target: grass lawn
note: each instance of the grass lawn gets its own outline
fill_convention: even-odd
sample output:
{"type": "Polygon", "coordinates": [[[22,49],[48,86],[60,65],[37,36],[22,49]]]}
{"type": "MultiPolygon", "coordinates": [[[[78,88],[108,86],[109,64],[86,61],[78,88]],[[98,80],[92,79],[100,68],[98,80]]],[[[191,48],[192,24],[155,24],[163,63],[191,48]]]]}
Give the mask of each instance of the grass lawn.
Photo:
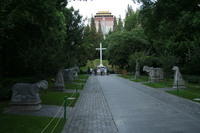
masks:
{"type": "Polygon", "coordinates": [[[134,79],[134,75],[130,74],[120,74],[119,76],[123,78],[130,79],[128,80],[133,80],[134,79]]]}
{"type": "Polygon", "coordinates": [[[83,89],[84,85],[86,82],[89,76],[90,75],[82,74],[77,77],[79,78],[75,80],[71,83],[66,83],[65,85],[65,89],[75,89],[73,90],[77,89],[79,90],[83,89]]]}
{"type": "Polygon", "coordinates": [[[136,79],[134,79],[134,75],[132,74],[128,74],[124,75],[126,74],[121,75],[123,74],[119,75],[119,76],[130,80],[136,82],[147,82],[148,80],[148,76],[144,75],[142,75],[136,79]]]}
{"type": "MultiPolygon", "coordinates": [[[[168,93],[179,96],[185,98],[195,101],[192,99],[196,98],[200,98],[200,85],[198,84],[193,84],[189,83],[189,85],[187,82],[186,87],[186,89],[180,89],[179,91],[175,90],[166,91],[168,92],[168,93]]],[[[200,102],[200,101],[196,101],[196,102],[200,102]]]]}
{"type": "MultiPolygon", "coordinates": [[[[44,127],[48,124],[51,119],[50,117],[33,116],[23,115],[4,114],[2,112],[4,108],[8,106],[9,101],[1,101],[0,104],[0,124],[1,126],[0,133],[40,133],[44,127]]],[[[60,122],[56,128],[54,133],[60,133],[62,130],[65,122],[64,119],[62,119],[56,118],[49,127],[44,133],[50,133],[51,131],[54,128],[55,122],[56,124],[59,119],[60,121],[60,122]]]]}
{"type": "Polygon", "coordinates": [[[142,83],[145,85],[155,88],[171,88],[173,85],[173,80],[172,79],[169,79],[155,83],[149,83],[151,82],[147,83],[142,83]]]}
{"type": "Polygon", "coordinates": [[[148,80],[148,76],[141,76],[136,79],[132,79],[132,81],[137,82],[147,82],[148,80]]]}
{"type": "MultiPolygon", "coordinates": [[[[0,133],[40,133],[42,130],[50,120],[52,118],[47,117],[31,116],[18,115],[2,114],[0,112],[0,122],[1,128],[0,133]]],[[[58,124],[57,128],[56,128],[54,133],[60,133],[62,131],[64,124],[64,119],[61,119],[60,123],[58,124]]],[[[53,129],[55,124],[59,119],[60,118],[56,118],[52,123],[48,129],[43,133],[50,133],[52,129],[53,129]]]]}
{"type": "Polygon", "coordinates": [[[2,112],[4,108],[8,106],[9,102],[10,101],[1,101],[0,104],[0,114],[2,112]]]}
{"type": "Polygon", "coordinates": [[[89,76],[90,75],[84,74],[80,74],[79,76],[78,74],[78,79],[83,79],[87,80],[89,76]]]}
{"type": "Polygon", "coordinates": [[[67,93],[59,92],[51,91],[47,90],[49,91],[42,91],[40,94],[42,102],[42,104],[55,105],[62,105],[65,96],[70,97],[73,95],[73,97],[76,97],[76,100],[73,100],[67,101],[67,105],[70,106],[72,106],[72,108],[75,104],[80,94],[78,93],[73,93],[75,94],[71,93],[67,93]]]}
{"type": "Polygon", "coordinates": [[[76,90],[74,89],[81,90],[82,90],[84,86],[84,84],[80,83],[66,83],[65,85],[65,89],[73,89],[76,90]]]}

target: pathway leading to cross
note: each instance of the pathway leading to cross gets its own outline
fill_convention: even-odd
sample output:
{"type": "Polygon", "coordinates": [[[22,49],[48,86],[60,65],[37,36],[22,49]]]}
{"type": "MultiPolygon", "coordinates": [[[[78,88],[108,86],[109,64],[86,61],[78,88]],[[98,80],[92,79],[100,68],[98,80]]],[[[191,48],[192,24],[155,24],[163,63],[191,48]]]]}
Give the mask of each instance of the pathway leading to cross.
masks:
{"type": "Polygon", "coordinates": [[[68,123],[65,126],[63,133],[117,133],[115,132],[124,133],[199,133],[200,129],[200,104],[168,94],[162,91],[145,86],[113,75],[109,76],[91,76],[89,79],[84,91],[83,91],[79,100],[75,108],[74,107],[74,112],[68,123]]]}

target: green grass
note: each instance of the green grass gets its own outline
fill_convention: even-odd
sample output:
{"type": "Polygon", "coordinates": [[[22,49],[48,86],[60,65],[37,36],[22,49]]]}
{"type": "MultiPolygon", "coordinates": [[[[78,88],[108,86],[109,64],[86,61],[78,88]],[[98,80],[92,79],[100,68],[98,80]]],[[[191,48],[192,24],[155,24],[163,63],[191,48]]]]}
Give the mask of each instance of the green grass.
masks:
{"type": "Polygon", "coordinates": [[[65,85],[65,89],[73,89],[76,90],[74,89],[81,90],[82,90],[84,86],[84,84],[74,83],[66,83],[65,85]]]}
{"type": "Polygon", "coordinates": [[[133,80],[134,79],[134,75],[128,74],[120,74],[119,76],[123,78],[130,79],[128,80],[133,80]]]}
{"type": "MultiPolygon", "coordinates": [[[[0,122],[1,128],[0,133],[40,133],[42,130],[50,120],[52,118],[47,117],[31,116],[22,115],[18,115],[2,114],[0,112],[0,122]]],[[[59,124],[56,128],[54,133],[60,133],[62,130],[64,125],[64,121],[62,118],[59,124]]],[[[56,118],[52,123],[48,129],[43,133],[50,133],[53,128],[55,124],[59,119],[60,118],[56,118]]]]}
{"type": "Polygon", "coordinates": [[[1,101],[0,104],[0,114],[3,110],[3,109],[9,105],[9,101],[1,101]]]}
{"type": "Polygon", "coordinates": [[[78,74],[78,79],[83,79],[87,80],[89,76],[90,75],[84,74],[80,74],[79,76],[78,74]]]}
{"type": "Polygon", "coordinates": [[[79,79],[75,80],[73,82],[82,84],[81,83],[83,84],[86,83],[86,80],[82,79],[79,79]]]}
{"type": "Polygon", "coordinates": [[[155,83],[149,83],[151,82],[147,83],[142,83],[145,85],[155,88],[171,88],[173,85],[173,80],[172,79],[169,79],[155,83]]]}
{"type": "Polygon", "coordinates": [[[130,80],[136,82],[144,82],[148,81],[148,76],[142,75],[140,76],[136,79],[134,79],[134,75],[130,74],[124,74],[122,75],[123,74],[119,75],[119,76],[130,80]]]}
{"type": "MultiPolygon", "coordinates": [[[[186,89],[179,89],[179,91],[175,90],[166,91],[168,92],[168,93],[179,96],[185,98],[195,101],[192,99],[196,98],[200,98],[200,85],[198,84],[193,84],[189,83],[189,85],[187,82],[186,87],[186,89]]],[[[196,101],[196,102],[200,102],[200,101],[196,101]]]]}
{"type": "Polygon", "coordinates": [[[136,79],[134,79],[131,81],[138,82],[147,82],[148,80],[148,76],[141,76],[136,79]]]}
{"type": "Polygon", "coordinates": [[[82,74],[77,77],[79,78],[75,80],[71,83],[66,83],[65,85],[65,89],[73,89],[76,90],[74,89],[82,90],[84,86],[85,82],[86,83],[89,76],[90,75],[82,74]]]}
{"type": "Polygon", "coordinates": [[[49,91],[42,91],[40,95],[41,96],[42,104],[53,105],[62,105],[65,96],[70,97],[73,95],[73,97],[76,97],[76,100],[73,100],[67,101],[67,105],[70,106],[74,106],[80,94],[78,93],[67,93],[59,92],[51,91],[47,90],[49,91]]]}

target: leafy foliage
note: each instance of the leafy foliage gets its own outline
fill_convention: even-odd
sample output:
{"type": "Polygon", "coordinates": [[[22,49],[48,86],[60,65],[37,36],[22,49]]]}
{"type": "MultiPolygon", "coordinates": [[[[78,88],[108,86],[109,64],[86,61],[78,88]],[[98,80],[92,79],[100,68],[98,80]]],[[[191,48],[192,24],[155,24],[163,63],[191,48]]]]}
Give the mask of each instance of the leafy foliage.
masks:
{"type": "Polygon", "coordinates": [[[108,36],[105,42],[108,46],[107,54],[108,58],[109,59],[111,64],[120,66],[122,68],[128,68],[129,64],[128,63],[129,56],[133,53],[137,51],[141,51],[147,48],[148,50],[148,46],[149,44],[147,41],[136,36],[135,36],[133,32],[115,32],[108,36]]]}
{"type": "Polygon", "coordinates": [[[1,20],[0,25],[0,42],[0,54],[1,61],[0,68],[1,76],[36,76],[41,78],[50,75],[55,74],[59,68],[64,67],[72,66],[76,64],[80,58],[77,53],[78,53],[82,39],[83,26],[81,23],[82,19],[78,12],[73,9],[69,9],[65,8],[66,4],[67,4],[66,0],[45,0],[41,1],[29,0],[9,0],[7,1],[1,2],[0,11],[1,20]]]}

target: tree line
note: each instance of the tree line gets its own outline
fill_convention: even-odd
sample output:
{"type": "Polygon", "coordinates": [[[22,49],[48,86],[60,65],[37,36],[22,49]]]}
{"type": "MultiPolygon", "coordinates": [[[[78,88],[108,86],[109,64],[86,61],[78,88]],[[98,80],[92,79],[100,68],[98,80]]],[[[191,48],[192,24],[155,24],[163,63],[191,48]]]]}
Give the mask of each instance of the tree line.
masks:
{"type": "Polygon", "coordinates": [[[159,0],[155,1],[147,0],[138,0],[137,2],[141,2],[142,6],[137,11],[133,11],[132,7],[128,5],[126,16],[122,30],[117,30],[108,35],[104,43],[108,48],[107,53],[107,57],[113,65],[121,66],[119,67],[131,71],[135,71],[137,65],[147,65],[155,67],[160,67],[164,68],[165,72],[169,74],[171,71],[173,65],[176,65],[180,67],[182,72],[185,74],[200,75],[200,25],[200,6],[198,0],[173,0],[175,1],[167,0],[159,0]]]}
{"type": "Polygon", "coordinates": [[[65,68],[84,65],[88,59],[94,58],[95,53],[94,53],[97,42],[98,44],[98,39],[102,39],[102,31],[100,30],[96,33],[94,18],[92,19],[91,26],[85,26],[82,17],[79,13],[79,11],[77,11],[72,8],[66,8],[67,4],[67,0],[2,0],[0,6],[0,52],[0,74],[2,78],[9,77],[13,77],[34,76],[39,78],[43,78],[51,75],[55,75],[57,71],[61,68],[65,68]]]}

